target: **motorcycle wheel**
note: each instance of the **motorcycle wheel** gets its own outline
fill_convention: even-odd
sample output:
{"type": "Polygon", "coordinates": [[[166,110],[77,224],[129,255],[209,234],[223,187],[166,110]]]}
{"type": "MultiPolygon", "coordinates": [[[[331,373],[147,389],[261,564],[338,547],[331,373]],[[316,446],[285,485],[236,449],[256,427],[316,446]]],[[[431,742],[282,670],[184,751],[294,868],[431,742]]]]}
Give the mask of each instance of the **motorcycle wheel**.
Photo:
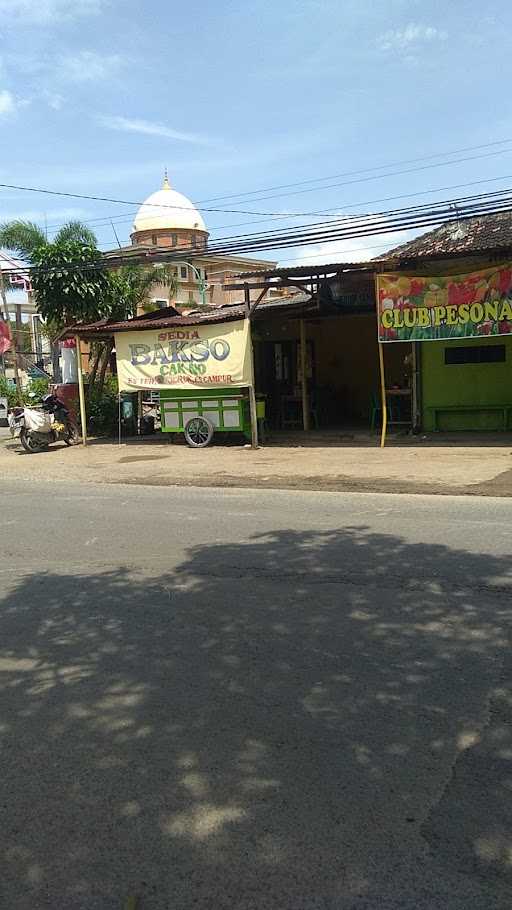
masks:
{"type": "Polygon", "coordinates": [[[73,446],[78,444],[80,439],[79,432],[77,426],[73,424],[69,424],[67,431],[63,438],[66,445],[69,446],[73,446]]]}
{"type": "Polygon", "coordinates": [[[41,452],[48,448],[48,443],[44,442],[40,443],[24,428],[20,431],[20,440],[23,447],[28,453],[34,453],[41,452]]]}

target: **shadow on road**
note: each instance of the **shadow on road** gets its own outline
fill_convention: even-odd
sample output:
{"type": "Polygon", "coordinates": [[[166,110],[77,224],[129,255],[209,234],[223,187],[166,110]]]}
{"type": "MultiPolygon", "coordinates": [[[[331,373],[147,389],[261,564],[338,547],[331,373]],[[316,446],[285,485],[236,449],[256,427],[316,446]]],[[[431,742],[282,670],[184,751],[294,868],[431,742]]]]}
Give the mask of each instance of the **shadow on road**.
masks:
{"type": "Polygon", "coordinates": [[[433,898],[458,892],[462,907],[510,907],[512,891],[511,772],[512,759],[511,704],[508,634],[512,577],[508,561],[429,545],[408,545],[398,538],[358,527],[321,533],[282,532],[253,537],[249,544],[224,543],[194,548],[177,571],[148,578],[127,567],[72,576],[58,570],[15,580],[0,609],[2,804],[0,905],[11,909],[120,907],[128,894],[140,895],[140,908],[264,908],[433,907],[433,898]],[[404,903],[391,903],[398,890],[404,903]]]}

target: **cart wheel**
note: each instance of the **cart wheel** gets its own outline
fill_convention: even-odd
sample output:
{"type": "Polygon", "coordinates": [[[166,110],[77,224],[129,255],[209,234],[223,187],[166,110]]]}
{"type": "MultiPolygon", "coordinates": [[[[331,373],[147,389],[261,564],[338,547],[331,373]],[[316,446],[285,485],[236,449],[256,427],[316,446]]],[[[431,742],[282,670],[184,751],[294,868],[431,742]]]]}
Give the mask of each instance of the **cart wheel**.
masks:
{"type": "Polygon", "coordinates": [[[214,426],[205,416],[190,418],[185,425],[184,429],[184,433],[187,444],[193,448],[206,447],[211,441],[214,431],[214,426]]]}

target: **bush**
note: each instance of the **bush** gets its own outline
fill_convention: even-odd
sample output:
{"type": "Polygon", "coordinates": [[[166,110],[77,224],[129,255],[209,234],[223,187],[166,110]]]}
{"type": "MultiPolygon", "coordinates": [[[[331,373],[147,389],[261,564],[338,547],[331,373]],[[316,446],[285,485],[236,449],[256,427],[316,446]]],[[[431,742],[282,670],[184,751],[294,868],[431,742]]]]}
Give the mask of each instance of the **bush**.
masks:
{"type": "Polygon", "coordinates": [[[101,392],[94,388],[88,390],[87,403],[88,431],[93,435],[113,435],[117,432],[118,412],[118,386],[116,377],[108,377],[101,392]]]}
{"type": "MultiPolygon", "coordinates": [[[[22,390],[22,402],[27,405],[40,403],[43,396],[48,393],[49,384],[49,380],[45,378],[40,378],[30,381],[26,389],[22,390]],[[34,393],[34,398],[30,398],[30,393],[34,393]]],[[[8,382],[5,377],[0,376],[0,397],[7,397],[9,409],[19,404],[15,386],[8,382]]]]}
{"type": "Polygon", "coordinates": [[[18,403],[17,393],[15,386],[9,383],[5,377],[0,376],[0,397],[6,397],[8,402],[8,407],[10,408],[15,407],[18,403]]]}
{"type": "Polygon", "coordinates": [[[30,402],[39,403],[48,392],[49,386],[49,379],[43,378],[38,378],[30,381],[26,389],[23,393],[23,399],[26,404],[29,404],[30,402]],[[34,398],[29,398],[33,392],[34,398]]]}

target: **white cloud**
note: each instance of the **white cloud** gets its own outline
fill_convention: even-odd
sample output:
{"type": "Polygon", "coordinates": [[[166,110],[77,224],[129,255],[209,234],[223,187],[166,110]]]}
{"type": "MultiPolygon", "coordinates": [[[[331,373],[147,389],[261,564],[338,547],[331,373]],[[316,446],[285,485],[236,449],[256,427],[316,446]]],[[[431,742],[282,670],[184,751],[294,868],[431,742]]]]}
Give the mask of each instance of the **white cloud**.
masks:
{"type": "Polygon", "coordinates": [[[205,137],[195,134],[188,133],[176,130],[161,123],[148,121],[143,119],[138,119],[128,118],[121,116],[100,116],[99,123],[109,129],[127,132],[132,132],[140,134],[165,138],[187,143],[202,145],[211,145],[215,143],[205,137]]]}
{"type": "Polygon", "coordinates": [[[57,111],[63,107],[65,99],[61,94],[52,91],[44,90],[42,93],[42,98],[51,109],[57,111]]]}
{"type": "Polygon", "coordinates": [[[293,259],[284,259],[280,265],[297,264],[307,265],[324,264],[338,262],[364,262],[380,256],[397,246],[408,241],[421,232],[415,232],[407,231],[376,235],[363,238],[331,241],[315,245],[309,245],[301,247],[294,251],[293,259]]]}
{"type": "Polygon", "coordinates": [[[384,51],[391,51],[408,49],[421,43],[437,41],[445,41],[449,35],[446,31],[433,26],[415,23],[410,23],[402,29],[389,30],[381,35],[377,38],[377,43],[380,49],[384,51]]]}
{"type": "Polygon", "coordinates": [[[93,82],[112,77],[120,68],[123,62],[121,57],[115,54],[111,55],[98,54],[92,51],[84,50],[76,54],[62,57],[57,61],[56,74],[61,80],[68,82],[93,82]]]}
{"type": "Polygon", "coordinates": [[[15,100],[12,94],[7,90],[2,90],[0,93],[0,116],[8,115],[14,112],[16,108],[15,100]]]}
{"type": "Polygon", "coordinates": [[[104,0],[0,0],[0,16],[3,27],[16,26],[21,22],[36,25],[47,24],[58,25],[63,20],[69,20],[99,13],[104,5],[104,0]]]}

